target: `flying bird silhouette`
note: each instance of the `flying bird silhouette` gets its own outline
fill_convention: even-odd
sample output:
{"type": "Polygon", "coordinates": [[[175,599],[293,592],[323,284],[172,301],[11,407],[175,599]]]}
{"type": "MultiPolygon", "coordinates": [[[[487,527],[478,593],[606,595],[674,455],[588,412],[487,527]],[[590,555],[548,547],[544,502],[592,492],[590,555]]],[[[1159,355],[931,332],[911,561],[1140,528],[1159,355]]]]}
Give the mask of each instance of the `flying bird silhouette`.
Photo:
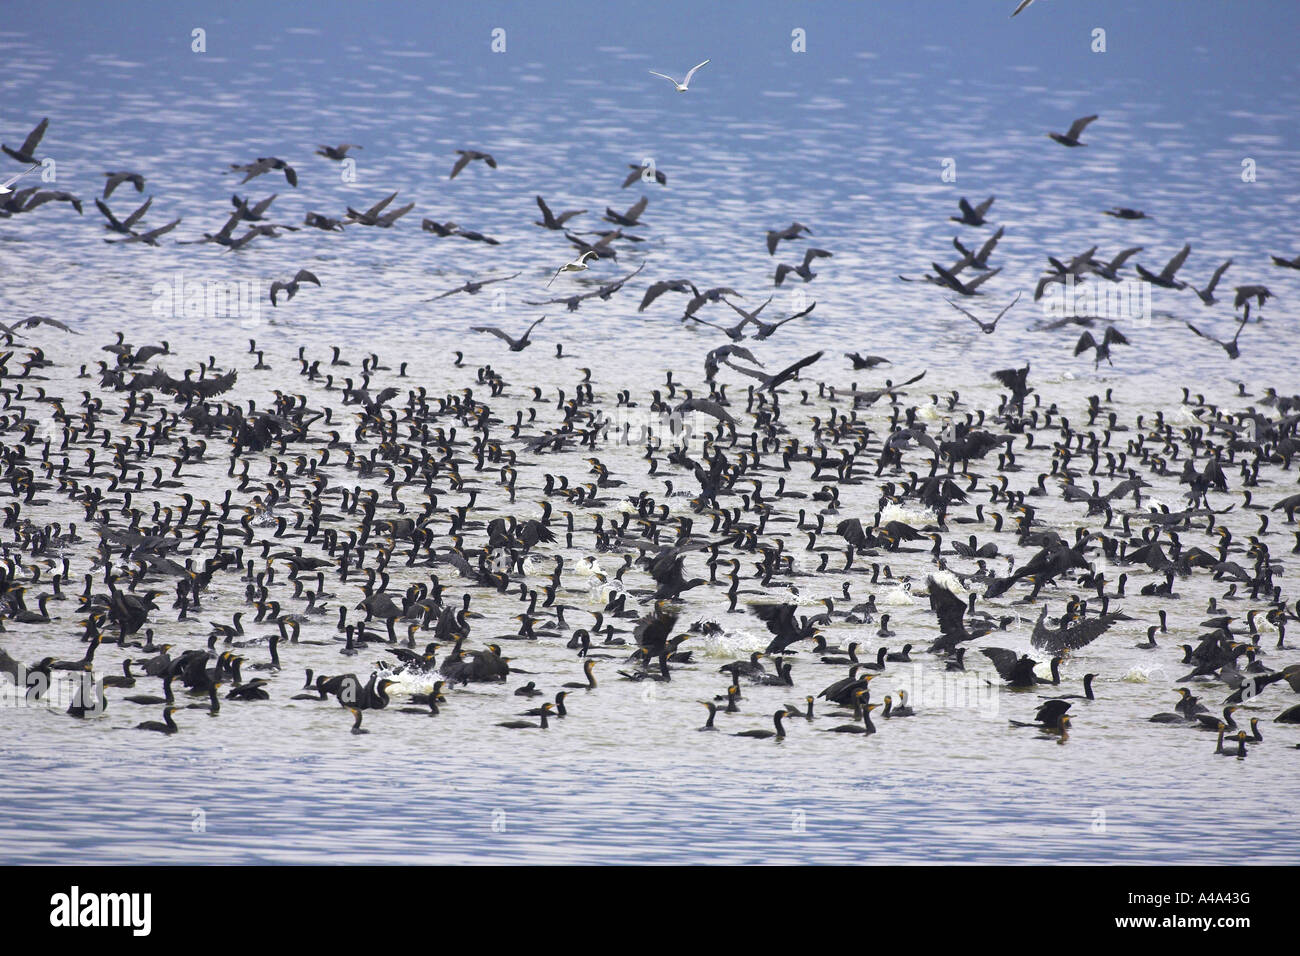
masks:
{"type": "Polygon", "coordinates": [[[1238,343],[1239,337],[1249,318],[1250,307],[1247,302],[1243,316],[1239,321],[1235,334],[1230,341],[1225,342],[1201,331],[1189,322],[1185,323],[1190,330],[1198,336],[1214,342],[1224,349],[1230,359],[1234,360],[1238,358],[1240,354],[1238,343]]]}
{"type": "Polygon", "coordinates": [[[546,285],[547,289],[560,274],[565,273],[584,271],[588,269],[586,263],[589,258],[598,258],[598,253],[594,251],[585,251],[578,258],[559,267],[546,285]]]}
{"type": "Polygon", "coordinates": [[[817,248],[809,248],[805,252],[802,262],[799,266],[792,266],[786,263],[778,264],[775,273],[774,282],[776,286],[781,286],[788,274],[792,273],[802,278],[805,283],[810,281],[818,274],[811,270],[811,263],[815,258],[831,257],[833,253],[817,248]]]}
{"type": "Polygon", "coordinates": [[[485,162],[488,168],[497,169],[497,162],[490,154],[472,150],[459,150],[455,151],[459,156],[450,173],[449,179],[454,179],[470,162],[478,160],[485,162]]]}
{"type": "Polygon", "coordinates": [[[13,150],[6,145],[0,146],[7,155],[20,162],[27,164],[39,164],[39,159],[33,154],[47,130],[49,122],[48,118],[43,118],[41,122],[35,127],[18,150],[13,150]]]}
{"type": "Polygon", "coordinates": [[[277,295],[280,291],[286,292],[286,301],[291,300],[297,294],[301,282],[309,282],[321,286],[320,280],[311,272],[306,269],[300,269],[295,275],[293,279],[287,282],[276,281],[271,284],[270,291],[270,297],[273,307],[278,306],[277,295]]]}
{"type": "Polygon", "coordinates": [[[983,333],[991,335],[996,331],[997,322],[1019,301],[1020,293],[1017,293],[1015,299],[998,313],[994,320],[990,322],[985,322],[952,300],[945,300],[953,307],[964,314],[978,325],[983,333]]]}
{"type": "Polygon", "coordinates": [[[670,76],[653,71],[649,71],[652,75],[666,79],[673,83],[677,93],[684,93],[688,91],[690,81],[696,72],[702,67],[711,61],[706,59],[689,70],[684,79],[680,83],[670,76]]]}
{"type": "Polygon", "coordinates": [[[498,328],[479,326],[471,327],[471,331],[491,334],[508,343],[510,352],[519,352],[531,344],[530,336],[534,329],[545,320],[546,316],[542,316],[528,327],[524,334],[518,340],[498,328]]]}
{"type": "Polygon", "coordinates": [[[337,146],[322,145],[315,151],[316,155],[338,161],[341,161],[345,159],[349,150],[356,149],[363,149],[360,145],[345,143],[337,146]]]}
{"type": "Polygon", "coordinates": [[[1046,134],[1055,141],[1067,147],[1078,147],[1087,145],[1078,139],[1087,125],[1099,118],[1097,114],[1076,119],[1065,134],[1051,132],[1046,134]]]}
{"type": "Polygon", "coordinates": [[[256,177],[275,170],[282,170],[287,181],[292,187],[297,187],[297,175],[295,170],[283,160],[275,157],[260,157],[253,162],[246,164],[230,164],[230,170],[238,172],[245,172],[245,177],[241,181],[241,185],[256,177]]]}
{"type": "Polygon", "coordinates": [[[562,230],[566,221],[576,216],[584,214],[586,209],[565,211],[556,216],[551,210],[539,194],[535,200],[543,216],[543,220],[534,224],[553,230],[562,230]]]}
{"type": "Polygon", "coordinates": [[[140,174],[128,171],[104,172],[106,180],[102,196],[105,200],[109,198],[116,187],[124,182],[129,182],[135,186],[137,193],[143,193],[145,178],[140,174]]]}
{"type": "Polygon", "coordinates": [[[996,199],[991,196],[977,206],[972,207],[966,198],[962,197],[959,201],[962,216],[950,216],[949,219],[966,225],[981,226],[986,222],[985,215],[996,199]]]}

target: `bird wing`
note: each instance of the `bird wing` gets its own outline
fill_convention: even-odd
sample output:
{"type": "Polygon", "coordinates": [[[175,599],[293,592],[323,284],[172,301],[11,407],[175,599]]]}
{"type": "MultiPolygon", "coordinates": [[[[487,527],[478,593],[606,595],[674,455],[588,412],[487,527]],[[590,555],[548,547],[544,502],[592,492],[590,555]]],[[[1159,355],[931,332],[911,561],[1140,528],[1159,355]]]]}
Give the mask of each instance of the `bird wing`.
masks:
{"type": "MultiPolygon", "coordinates": [[[[412,202],[406,205],[385,214],[378,219],[380,224],[389,226],[398,219],[411,211],[416,203],[412,202]]],[[[286,229],[291,227],[282,227],[286,229]]]]}
{"type": "Polygon", "coordinates": [[[1098,114],[1088,116],[1077,119],[1073,122],[1066,134],[1069,139],[1077,139],[1087,125],[1098,118],[1098,114]]]}
{"type": "Polygon", "coordinates": [[[965,315],[982,328],[985,328],[985,323],[970,312],[958,304],[950,300],[945,299],[948,303],[950,305],[965,315]]]}
{"type": "Polygon", "coordinates": [[[992,324],[996,326],[997,322],[1012,308],[1018,303],[1021,293],[1018,291],[1012,302],[1001,311],[994,320],[992,324]]]}
{"type": "Polygon", "coordinates": [[[765,622],[770,632],[779,636],[793,620],[793,616],[796,609],[794,605],[786,604],[755,604],[750,606],[751,611],[758,617],[765,622]]]}
{"type": "Polygon", "coordinates": [[[1244,313],[1239,323],[1233,339],[1233,344],[1235,345],[1239,337],[1242,330],[1245,326],[1249,318],[1250,310],[1249,303],[1246,303],[1244,313]]]}
{"type": "Polygon", "coordinates": [[[1005,680],[1011,680],[1019,657],[1013,650],[997,647],[980,648],[982,653],[991,661],[1001,677],[1005,680]]]}
{"type": "Polygon", "coordinates": [[[1119,269],[1128,258],[1142,251],[1144,247],[1132,247],[1122,251],[1110,262],[1109,266],[1110,272],[1119,269]]]}
{"type": "MultiPolygon", "coordinates": [[[[699,316],[691,315],[686,317],[700,324],[706,325],[730,334],[730,330],[725,327],[707,320],[700,319],[699,316]]],[[[734,328],[738,331],[743,328],[748,319],[745,319],[734,328]]]]}
{"type": "Polygon", "coordinates": [[[94,202],[96,206],[114,228],[119,228],[125,225],[117,219],[106,204],[100,198],[95,198],[94,202]]]}
{"type": "Polygon", "coordinates": [[[43,118],[41,122],[33,129],[24,142],[21,151],[25,155],[31,155],[33,151],[42,139],[46,131],[49,122],[48,118],[43,118]]]}
{"type": "Polygon", "coordinates": [[[1064,626],[1059,631],[1046,625],[1047,605],[1044,605],[1036,622],[1031,637],[1031,645],[1036,648],[1042,650],[1058,651],[1064,647],[1062,639],[1064,632],[1064,626]]]}
{"type": "Polygon", "coordinates": [[[1167,280],[1172,278],[1181,267],[1190,253],[1191,249],[1189,242],[1171,259],[1161,272],[1160,277],[1167,280]]]}
{"type": "Polygon", "coordinates": [[[1222,276],[1232,264],[1232,260],[1229,259],[1216,269],[1211,278],[1209,283],[1204,290],[1207,294],[1212,292],[1222,276]]]}
{"type": "Polygon", "coordinates": [[[543,220],[548,225],[557,224],[553,214],[541,196],[537,194],[536,202],[543,216],[543,220]]]}
{"type": "MultiPolygon", "coordinates": [[[[734,304],[724,297],[722,301],[730,307],[746,321],[750,321],[756,317],[757,311],[752,314],[747,312],[734,304]]],[[[770,296],[768,301],[771,300],[770,296]]]]}
{"type": "Polygon", "coordinates": [[[109,198],[118,185],[130,178],[130,174],[124,173],[107,173],[104,189],[102,194],[105,199],[109,198]]]}
{"type": "Polygon", "coordinates": [[[1049,700],[1039,707],[1035,715],[1035,720],[1040,723],[1054,726],[1058,724],[1060,718],[1071,708],[1071,702],[1066,700],[1049,700]]]}
{"type": "Polygon", "coordinates": [[[823,355],[823,351],[818,351],[801,359],[769,378],[763,387],[770,391],[792,378],[802,369],[818,361],[823,355]]]}
{"type": "Polygon", "coordinates": [[[974,212],[980,217],[983,217],[986,212],[988,211],[995,200],[995,196],[991,196],[974,208],[974,212]]]}
{"type": "Polygon", "coordinates": [[[638,311],[644,311],[656,299],[664,293],[674,289],[676,283],[669,281],[661,281],[652,284],[648,287],[638,308],[638,311]]]}
{"type": "Polygon", "coordinates": [[[216,236],[223,239],[228,239],[242,219],[242,210],[236,209],[227,221],[218,232],[216,236]]]}
{"type": "Polygon", "coordinates": [[[487,327],[478,326],[471,327],[471,331],[491,334],[513,345],[515,341],[510,335],[495,327],[487,327]]]}
{"type": "Polygon", "coordinates": [[[266,212],[277,197],[278,194],[272,194],[272,195],[260,201],[252,208],[251,213],[254,218],[259,217],[266,212]]]}
{"type": "Polygon", "coordinates": [[[1245,305],[1254,294],[1245,290],[1249,287],[1237,287],[1234,302],[1234,308],[1241,308],[1244,303],[1245,305]]]}
{"type": "Polygon", "coordinates": [[[1023,380],[1022,375],[1027,369],[1006,369],[993,372],[992,376],[1004,386],[1014,391],[1022,384],[1023,380]]]}
{"type": "Polygon", "coordinates": [[[8,188],[14,183],[40,166],[40,163],[33,163],[29,168],[13,175],[0,186],[0,194],[9,191],[8,188]]]}
{"type": "Polygon", "coordinates": [[[727,361],[729,367],[737,371],[761,380],[766,381],[769,377],[766,373],[736,365],[727,361]]]}
{"type": "Polygon", "coordinates": [[[1002,271],[1001,267],[981,275],[971,280],[966,285],[967,290],[972,291],[1002,271]]]}
{"type": "MultiPolygon", "coordinates": [[[[737,345],[732,345],[722,347],[727,350],[727,356],[736,356],[744,359],[762,367],[763,363],[756,358],[747,348],[737,345]]],[[[714,351],[723,351],[720,349],[714,351]]]]}
{"type": "Polygon", "coordinates": [[[969,637],[964,626],[963,621],[966,610],[966,603],[954,595],[946,588],[932,581],[929,587],[929,598],[931,610],[937,617],[941,633],[952,641],[959,641],[969,637]]]}
{"type": "Polygon", "coordinates": [[[775,329],[790,321],[806,316],[812,312],[817,307],[815,301],[802,311],[779,320],[772,324],[770,328],[775,329]]]}
{"type": "Polygon", "coordinates": [[[448,179],[454,179],[465,167],[471,161],[471,157],[463,151],[456,151],[460,154],[459,157],[453,166],[448,179]]]}
{"type": "Polygon", "coordinates": [[[620,278],[614,280],[602,286],[593,292],[586,295],[586,298],[597,296],[607,298],[614,293],[620,291],[625,284],[631,279],[638,275],[644,269],[645,263],[644,258],[642,263],[632,272],[620,278]]]}
{"type": "Polygon", "coordinates": [[[855,518],[841,520],[836,527],[836,533],[856,548],[865,548],[872,542],[863,528],[860,518],[855,518]]]}
{"type": "Polygon", "coordinates": [[[1209,460],[1201,476],[1220,491],[1227,491],[1227,485],[1226,477],[1217,458],[1209,460]]]}
{"type": "Polygon", "coordinates": [[[978,258],[981,262],[987,260],[988,255],[992,252],[1004,234],[1004,227],[999,227],[997,231],[987,240],[981,248],[978,258]]]}
{"type": "Polygon", "coordinates": [[[706,399],[695,397],[680,403],[677,407],[677,412],[690,411],[698,411],[722,421],[734,424],[735,420],[725,408],[716,402],[706,399]]]}
{"type": "Polygon", "coordinates": [[[1096,349],[1098,344],[1089,331],[1084,331],[1080,337],[1077,343],[1073,354],[1077,356],[1090,349],[1096,349]]]}
{"type": "Polygon", "coordinates": [[[153,239],[172,231],[182,220],[178,218],[165,225],[140,235],[141,239],[153,239]]]}
{"type": "Polygon", "coordinates": [[[149,199],[131,214],[121,224],[129,228],[133,226],[146,214],[152,203],[152,196],[149,199]]]}
{"type": "Polygon", "coordinates": [[[683,82],[683,85],[689,85],[691,79],[695,73],[697,71],[702,67],[710,62],[710,60],[706,59],[689,70],[683,82]]]}
{"type": "Polygon", "coordinates": [[[931,265],[943,283],[956,291],[966,294],[967,290],[965,286],[948,270],[941,266],[936,262],[932,261],[931,265]]]}
{"type": "Polygon", "coordinates": [[[20,323],[15,324],[24,324],[29,328],[38,326],[41,324],[46,324],[64,331],[76,334],[81,334],[74,331],[71,327],[59,320],[44,316],[32,316],[20,323]]]}
{"type": "Polygon", "coordinates": [[[677,85],[677,81],[673,78],[667,75],[653,71],[649,71],[652,75],[663,78],[677,85]]]}
{"type": "Polygon", "coordinates": [[[369,208],[364,215],[366,218],[378,216],[381,211],[393,201],[398,193],[395,191],[369,208]]]}
{"type": "Polygon", "coordinates": [[[1075,627],[1070,628],[1060,635],[1054,650],[1068,649],[1073,650],[1080,649],[1098,638],[1113,626],[1119,618],[1114,614],[1104,614],[1087,618],[1075,627]]]}
{"type": "Polygon", "coordinates": [[[1060,281],[1059,275],[1048,275],[1040,278],[1035,289],[1034,300],[1038,302],[1041,298],[1047,285],[1060,281]]]}

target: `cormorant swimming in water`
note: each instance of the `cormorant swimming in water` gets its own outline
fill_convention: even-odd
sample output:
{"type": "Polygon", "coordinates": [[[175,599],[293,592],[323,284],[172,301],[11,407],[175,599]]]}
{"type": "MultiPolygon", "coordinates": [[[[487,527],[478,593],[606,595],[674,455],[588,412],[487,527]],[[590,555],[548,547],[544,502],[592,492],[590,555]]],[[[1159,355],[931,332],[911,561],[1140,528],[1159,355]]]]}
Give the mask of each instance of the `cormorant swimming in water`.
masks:
{"type": "Polygon", "coordinates": [[[581,689],[588,690],[597,688],[597,683],[594,673],[594,669],[596,662],[592,660],[585,660],[583,666],[583,671],[586,678],[586,682],[568,682],[562,685],[565,689],[581,689]]]}
{"type": "Polygon", "coordinates": [[[702,727],[698,728],[699,731],[716,731],[717,729],[714,723],[717,711],[717,705],[711,701],[698,701],[708,708],[708,716],[706,722],[702,727]]]}
{"type": "Polygon", "coordinates": [[[497,723],[497,726],[510,729],[541,729],[545,730],[549,728],[548,718],[553,709],[553,705],[548,702],[540,707],[540,723],[535,724],[531,722],[515,720],[497,723]]]}
{"type": "Polygon", "coordinates": [[[137,724],[135,729],[158,732],[168,735],[175,734],[179,729],[172,716],[176,709],[175,705],[170,704],[163,709],[163,722],[147,721],[137,724]]]}
{"type": "Polygon", "coordinates": [[[774,731],[760,730],[749,730],[732,734],[732,736],[762,739],[775,738],[779,740],[785,738],[785,732],[782,720],[788,713],[783,709],[779,709],[773,715],[774,731]]]}

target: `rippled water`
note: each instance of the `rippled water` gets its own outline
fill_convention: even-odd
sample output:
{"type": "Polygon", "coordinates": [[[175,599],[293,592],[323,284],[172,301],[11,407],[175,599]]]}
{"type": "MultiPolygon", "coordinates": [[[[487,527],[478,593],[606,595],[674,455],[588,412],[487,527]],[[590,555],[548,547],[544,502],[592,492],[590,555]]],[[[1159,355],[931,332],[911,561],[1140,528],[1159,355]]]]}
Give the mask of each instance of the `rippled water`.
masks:
{"type": "MultiPolygon", "coordinates": [[[[1298,275],[1268,265],[1268,253],[1297,255],[1295,9],[1260,3],[1226,24],[1206,6],[1125,3],[1109,9],[1041,2],[1010,24],[995,5],[952,3],[919,20],[885,6],[759,4],[742,20],[723,5],[659,4],[654,17],[597,4],[568,24],[541,10],[316,7],[303,11],[146,5],[114,27],[118,13],[79,8],[83,28],[53,36],[30,10],[7,11],[0,139],[13,146],[45,114],[58,187],[91,200],[108,169],[136,169],[148,176],[152,226],[183,216],[172,238],[191,239],[224,223],[232,190],[257,198],[276,192],[275,221],[366,206],[395,189],[417,208],[391,230],[304,231],[229,255],[213,246],[108,246],[96,217],[56,205],[0,222],[0,315],[52,314],[83,334],[31,333],[55,365],[41,386],[79,401],[78,373],[121,328],[136,345],[167,338],[172,375],[209,357],[240,372],[231,400],[269,405],[275,387],[303,393],[316,408],[339,397],[297,376],[299,347],[324,360],[336,343],[358,364],[369,351],[436,395],[476,386],[475,369],[488,362],[513,385],[492,407],[505,422],[535,407],[539,422],[556,423],[557,388],[571,396],[585,366],[602,405],[628,387],[643,407],[665,378],[701,390],[703,353],[726,339],[678,323],[679,296],[635,312],[647,283],[678,276],[739,289],[750,308],[771,293],[771,269],[802,254],[801,242],[767,255],[762,235],[796,218],[816,230],[809,243],[832,250],[812,284],[780,288],[770,309],[784,315],[804,292],[817,311],[753,347],[769,367],[826,348],[805,381],[869,387],[929,370],[907,401],[958,389],[965,412],[998,407],[992,370],[1032,360],[1032,384],[1078,425],[1090,396],[1110,390],[1121,423],[1162,412],[1188,425],[1181,384],[1236,409],[1259,403],[1264,385],[1295,393],[1298,275]],[[1242,336],[1239,362],[1185,330],[1184,318],[1230,338],[1233,310],[1156,288],[1151,326],[1128,327],[1113,369],[1072,357],[1074,331],[1033,331],[1042,314],[1028,299],[1045,257],[1144,245],[1136,261],[1159,267],[1187,240],[1194,248],[1182,275],[1199,285],[1229,256],[1226,286],[1265,281],[1277,296],[1242,336]],[[571,313],[552,305],[534,348],[516,355],[467,327],[485,322],[518,331],[544,310],[526,306],[571,251],[561,235],[535,228],[537,192],[591,230],[605,206],[629,207],[643,192],[651,198],[639,237],[566,291],[646,267],[622,294],[571,313]],[[960,196],[998,195],[989,220],[1006,228],[982,311],[1026,293],[993,336],[983,336],[930,286],[898,282],[990,233],[947,222],[960,196]],[[286,279],[305,266],[324,283],[254,321],[174,320],[153,314],[158,282],[286,279]],[[237,188],[227,165],[281,155],[299,169],[297,191],[275,174],[237,188]],[[426,299],[469,278],[524,270],[502,297],[426,299]],[[311,149],[339,141],[362,143],[354,184],[311,149]],[[420,233],[425,215],[500,239],[495,248],[420,233]],[[1085,149],[1063,150],[1042,136],[1094,111],[1085,149]],[[651,157],[669,185],[619,189],[627,164],[651,157]],[[851,373],[837,353],[859,349],[892,357],[888,373],[851,373]],[[448,181],[455,148],[493,152],[498,170],[475,165],[448,181]],[[645,71],[679,72],[711,56],[684,97],[645,71]],[[1155,219],[1124,223],[1099,214],[1112,205],[1143,207],[1155,219]],[[1107,25],[1108,52],[1088,52],[1089,30],[1107,25]],[[208,53],[190,53],[190,29],[207,29],[208,53]],[[789,53],[792,28],[807,29],[808,53],[789,53]],[[264,351],[270,370],[252,370],[247,339],[264,351]],[[488,50],[494,26],[507,29],[507,53],[488,50]],[[1257,182],[1241,182],[1242,158],[1256,161],[1257,182]],[[943,159],[956,160],[957,182],[940,181],[943,159]]],[[[1297,732],[1267,720],[1295,697],[1276,686],[1242,713],[1263,718],[1264,742],[1243,762],[1212,758],[1213,735],[1142,721],[1171,704],[1182,641],[1196,638],[1207,600],[1224,588],[1201,575],[1178,582],[1179,602],[1136,595],[1148,578],[1129,569],[1132,617],[1065,663],[1065,693],[1095,670],[1099,700],[1075,705],[1076,731],[1065,747],[1008,729],[1038,698],[1010,691],[964,703],[940,692],[932,659],[891,668],[879,695],[911,686],[918,718],[885,722],[870,740],[816,732],[840,720],[794,721],[783,744],[698,733],[705,699],[726,688],[717,667],[767,643],[762,628],[704,588],[688,593],[682,621],[712,616],[728,628],[723,639],[693,639],[699,663],[654,689],[618,682],[612,660],[547,735],[494,728],[526,705],[498,685],[457,689],[439,718],[370,711],[360,738],[337,707],[289,701],[305,668],[366,671],[382,654],[340,659],[334,647],[284,647],[270,702],[177,713],[183,731],[171,739],[121,731],[157,713],[114,700],[103,718],[77,723],[46,707],[4,710],[0,857],[9,862],[651,861],[656,862],[1296,862],[1297,732]],[[1133,649],[1162,607],[1172,627],[1155,653],[1133,649]]],[[[725,730],[769,727],[772,709],[818,691],[842,672],[798,657],[794,689],[753,688],[725,730]]],[[[10,624],[2,645],[19,660],[83,653],[71,599],[50,627],[10,624]]],[[[647,480],[639,450],[609,445],[597,453],[628,486],[576,519],[583,532],[627,491],[695,488],[677,468],[647,480]]],[[[216,583],[196,621],[153,621],[159,639],[199,647],[207,626],[247,607],[233,575],[216,583]]],[[[536,514],[543,470],[587,480],[581,456],[570,454],[525,471],[513,510],[485,471],[485,514],[536,514]]],[[[520,667],[547,691],[580,675],[573,653],[546,641],[512,648],[520,667]]],[[[515,632],[518,599],[474,589],[475,642],[515,632]]],[[[888,608],[896,646],[934,637],[927,601],[888,608]]],[[[873,590],[858,572],[796,578],[804,602],[873,590]]],[[[1025,650],[1038,605],[1012,604],[1020,589],[989,605],[1030,619],[980,642],[1025,650]]],[[[188,489],[218,499],[228,485],[222,460],[186,469],[188,489]]],[[[1239,541],[1259,527],[1234,490],[1212,499],[1239,541]]],[[[876,481],[842,488],[842,513],[870,518],[880,492],[876,481]]],[[[565,575],[570,625],[588,624],[587,579],[565,575]]],[[[887,556],[893,573],[921,579],[931,567],[927,550],[887,556]]],[[[1083,508],[1041,500],[1042,519],[1073,533],[1083,508]]],[[[53,492],[31,520],[85,521],[53,492]]],[[[878,646],[875,629],[835,624],[827,639],[878,646]]],[[[1292,494],[1293,473],[1273,472],[1257,503],[1292,494]]],[[[803,427],[829,403],[802,409],[791,386],[785,412],[803,427]]],[[[303,628],[304,640],[334,640],[333,613],[303,628]]],[[[1017,448],[1026,487],[1049,458],[1017,448]]],[[[1153,478],[1155,496],[1177,508],[1184,488],[1153,478]]],[[[1293,540],[1276,522],[1265,541],[1282,557],[1293,540]]],[[[969,530],[1014,550],[1014,538],[985,524],[969,530]]],[[[880,405],[860,413],[879,434],[890,414],[880,405]]],[[[332,608],[357,592],[331,576],[332,608]]],[[[428,577],[394,567],[393,589],[428,577]]],[[[123,185],[110,205],[128,211],[136,194],[123,185]]],[[[104,647],[103,670],[116,672],[122,652],[104,647]]],[[[748,582],[741,601],[775,598],[748,582]]],[[[1268,655],[1270,667],[1297,661],[1291,650],[1268,655]]],[[[806,538],[774,523],[795,552],[806,538]]],[[[1059,613],[1067,589],[1045,594],[1059,613]]],[[[72,580],[90,568],[81,549],[72,580]]],[[[729,309],[700,313],[730,324],[729,309]]]]}

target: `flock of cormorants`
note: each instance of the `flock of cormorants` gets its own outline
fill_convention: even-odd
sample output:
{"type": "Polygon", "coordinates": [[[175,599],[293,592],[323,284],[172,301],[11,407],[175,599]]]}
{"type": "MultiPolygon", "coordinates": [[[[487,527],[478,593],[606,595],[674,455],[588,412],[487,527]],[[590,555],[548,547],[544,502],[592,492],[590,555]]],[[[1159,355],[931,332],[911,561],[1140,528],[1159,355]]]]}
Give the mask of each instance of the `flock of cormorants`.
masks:
{"type": "MultiPolygon", "coordinates": [[[[1264,710],[1278,723],[1300,723],[1300,672],[1284,636],[1300,605],[1284,586],[1283,554],[1298,553],[1300,395],[1243,383],[1227,405],[1184,390],[1179,414],[1122,415],[1107,387],[1080,412],[1059,407],[1034,385],[1029,366],[990,371],[1004,391],[992,412],[972,407],[955,389],[909,398],[925,371],[868,389],[842,383],[821,350],[781,369],[768,368],[748,345],[813,312],[816,303],[770,323],[735,290],[669,277],[645,284],[640,311],[671,293],[688,296],[681,321],[718,329],[729,340],[703,355],[701,375],[670,369],[650,395],[557,360],[547,386],[510,381],[489,363],[466,367],[463,356],[416,375],[392,356],[301,346],[294,377],[270,368],[253,340],[239,369],[118,334],[99,360],[64,368],[47,357],[44,335],[79,334],[75,318],[34,315],[0,327],[0,482],[4,487],[0,630],[37,636],[52,652],[20,662],[0,643],[0,666],[30,703],[43,700],[62,677],[75,679],[68,715],[112,720],[131,705],[162,708],[162,720],[126,724],[161,734],[185,733],[178,708],[275,707],[277,699],[347,710],[359,735],[367,710],[443,716],[466,685],[500,685],[500,729],[548,729],[583,712],[574,695],[610,694],[692,670],[719,675],[702,730],[780,742],[797,722],[835,734],[873,736],[892,720],[926,717],[896,685],[915,663],[1025,693],[1010,724],[1063,744],[1105,700],[1096,685],[1123,675],[1087,672],[1075,692],[1039,699],[1036,691],[1072,684],[1069,662],[1095,640],[1117,641],[1121,622],[1148,633],[1140,647],[1184,671],[1174,683],[1178,704],[1150,720],[1218,734],[1214,753],[1240,757],[1263,739],[1257,715],[1238,725],[1241,708],[1264,710]],[[768,633],[765,650],[717,667],[704,650],[743,620],[768,633]],[[574,679],[559,686],[529,672],[536,645],[572,654],[574,679]],[[999,645],[1026,604],[1037,658],[999,645]],[[889,611],[925,595],[934,620],[894,631],[889,611]],[[793,697],[755,727],[747,698],[763,686],[793,697]],[[516,632],[485,634],[483,607],[514,600],[516,632]],[[1170,607],[1151,623],[1124,612],[1130,590],[1170,607]],[[1178,597],[1179,582],[1195,576],[1217,593],[1204,609],[1178,597]],[[700,588],[710,610],[689,620],[682,595],[700,588]],[[522,699],[554,698],[520,712],[522,699]]],[[[224,225],[194,242],[238,249],[300,229],[391,228],[415,203],[389,209],[396,191],[364,210],[308,214],[301,228],[271,222],[271,198],[235,197],[224,225]]],[[[563,233],[579,255],[523,280],[567,283],[637,238],[649,199],[604,216],[613,228],[584,238],[567,224],[587,210],[555,211],[538,195],[539,228],[563,233]]],[[[95,203],[120,242],[154,245],[181,222],[144,227],[152,198],[123,218],[106,204],[123,183],[145,191],[143,174],[113,170],[95,203]]],[[[981,296],[1001,229],[975,250],[954,238],[961,259],[923,278],[959,296],[981,296]]],[[[1093,248],[1067,262],[1053,257],[1037,288],[1094,277],[1116,282],[1134,247],[1105,262],[1093,248]]],[[[580,306],[618,295],[647,265],[627,275],[526,304],[580,306]]],[[[3,217],[78,198],[62,191],[4,188],[3,217]]],[[[1272,293],[1258,283],[1237,288],[1238,334],[1221,346],[1235,359],[1242,327],[1272,293]]],[[[798,264],[780,263],[771,282],[812,281],[829,250],[808,247],[798,264]]],[[[247,182],[277,171],[296,189],[299,171],[275,156],[229,166],[247,182]]],[[[320,279],[308,268],[270,286],[271,306],[282,307],[320,279]]],[[[1111,323],[1075,346],[1107,361],[1125,335],[1111,323]]],[[[1159,273],[1137,266],[1140,280],[1178,290],[1186,246],[1159,273]]],[[[35,170],[47,119],[6,155],[35,170]]],[[[814,234],[798,221],[766,233],[769,254],[814,234]]],[[[493,237],[426,218],[424,232],[495,246],[493,237]]],[[[464,149],[449,174],[498,168],[492,154],[464,149]]],[[[877,375],[890,358],[844,351],[851,371],[877,375]]],[[[971,229],[987,226],[992,197],[950,218],[971,229]]],[[[543,315],[520,335],[478,325],[517,352],[528,347],[543,315]]],[[[667,183],[662,170],[634,164],[623,185],[667,183]]],[[[428,301],[520,279],[518,273],[467,282],[428,301]]],[[[1089,115],[1052,140],[1077,148],[1089,115]]],[[[323,160],[340,163],[359,145],[319,147],[323,160]]],[[[1011,305],[989,322],[951,302],[990,335],[1011,305]]],[[[1210,305],[1226,262],[1197,295],[1210,305]]],[[[1105,325],[1103,318],[1073,316],[1057,324],[1105,325]]],[[[1119,206],[1106,214],[1136,220],[1145,213],[1119,206]]],[[[1274,256],[1276,266],[1299,268],[1300,257],[1274,256]]]]}

